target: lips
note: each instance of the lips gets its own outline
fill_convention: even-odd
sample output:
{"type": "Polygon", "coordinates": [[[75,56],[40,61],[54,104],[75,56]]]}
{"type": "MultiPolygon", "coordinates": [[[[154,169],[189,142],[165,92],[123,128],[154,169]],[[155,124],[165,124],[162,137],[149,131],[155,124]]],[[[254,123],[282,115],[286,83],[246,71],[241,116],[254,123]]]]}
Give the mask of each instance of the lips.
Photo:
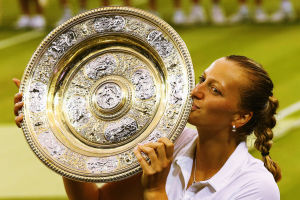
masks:
{"type": "Polygon", "coordinates": [[[192,106],[191,110],[193,111],[199,109],[201,109],[193,103],[192,106]]]}

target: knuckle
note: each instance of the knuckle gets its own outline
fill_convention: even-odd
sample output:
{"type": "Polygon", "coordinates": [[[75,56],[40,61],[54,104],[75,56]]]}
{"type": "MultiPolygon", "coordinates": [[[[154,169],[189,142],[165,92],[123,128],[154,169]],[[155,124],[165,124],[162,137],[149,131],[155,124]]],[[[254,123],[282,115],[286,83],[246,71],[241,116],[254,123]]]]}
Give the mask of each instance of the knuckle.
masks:
{"type": "Polygon", "coordinates": [[[163,143],[159,143],[157,144],[158,148],[161,148],[165,145],[163,143]]]}
{"type": "Polygon", "coordinates": [[[144,158],[140,157],[136,159],[139,161],[137,162],[141,163],[143,160],[143,159],[144,158]]]}
{"type": "Polygon", "coordinates": [[[148,151],[149,154],[154,154],[155,153],[154,150],[155,149],[149,148],[148,151]]]}
{"type": "Polygon", "coordinates": [[[155,174],[155,171],[153,170],[145,170],[144,172],[146,175],[151,176],[155,174]]]}
{"type": "Polygon", "coordinates": [[[174,149],[174,145],[175,144],[171,143],[169,145],[168,143],[168,147],[171,149],[174,149]]]}

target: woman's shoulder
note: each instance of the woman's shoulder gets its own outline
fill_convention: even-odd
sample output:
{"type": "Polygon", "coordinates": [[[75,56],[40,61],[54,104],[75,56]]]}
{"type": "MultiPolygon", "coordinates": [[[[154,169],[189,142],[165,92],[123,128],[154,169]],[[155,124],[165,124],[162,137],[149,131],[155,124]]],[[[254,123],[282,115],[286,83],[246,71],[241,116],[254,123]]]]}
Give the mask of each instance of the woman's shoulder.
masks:
{"type": "Polygon", "coordinates": [[[236,197],[236,199],[270,199],[275,200],[280,199],[280,194],[278,186],[272,174],[265,168],[263,163],[262,161],[255,158],[250,155],[249,159],[245,166],[241,169],[241,172],[236,181],[240,183],[239,187],[239,191],[236,197]]]}

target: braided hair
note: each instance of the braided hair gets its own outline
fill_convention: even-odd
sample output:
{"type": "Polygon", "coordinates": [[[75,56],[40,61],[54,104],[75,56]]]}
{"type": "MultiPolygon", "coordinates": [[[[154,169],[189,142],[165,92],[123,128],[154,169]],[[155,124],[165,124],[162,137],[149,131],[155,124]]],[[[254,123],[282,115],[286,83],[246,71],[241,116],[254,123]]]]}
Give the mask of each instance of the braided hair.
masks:
{"type": "Polygon", "coordinates": [[[272,160],[269,154],[272,145],[272,141],[273,135],[272,129],[276,124],[275,114],[279,104],[277,99],[273,95],[273,83],[268,74],[262,67],[262,66],[251,59],[244,56],[231,55],[226,57],[226,59],[234,62],[245,70],[249,79],[249,84],[241,88],[240,107],[242,109],[249,112],[253,112],[252,118],[243,126],[238,128],[236,132],[239,141],[246,140],[247,135],[248,137],[253,131],[256,137],[255,144],[256,149],[261,152],[263,162],[265,167],[272,173],[275,180],[277,183],[281,178],[281,171],[277,163],[272,160]]]}

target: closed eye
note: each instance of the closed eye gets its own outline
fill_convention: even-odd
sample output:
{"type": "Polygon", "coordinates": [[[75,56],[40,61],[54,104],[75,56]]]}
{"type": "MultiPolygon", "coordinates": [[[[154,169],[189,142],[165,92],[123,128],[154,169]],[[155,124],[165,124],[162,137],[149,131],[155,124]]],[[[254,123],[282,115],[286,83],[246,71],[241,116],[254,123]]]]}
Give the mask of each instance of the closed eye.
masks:
{"type": "Polygon", "coordinates": [[[212,93],[216,95],[221,95],[222,97],[222,94],[216,87],[212,86],[210,86],[212,93]]]}

